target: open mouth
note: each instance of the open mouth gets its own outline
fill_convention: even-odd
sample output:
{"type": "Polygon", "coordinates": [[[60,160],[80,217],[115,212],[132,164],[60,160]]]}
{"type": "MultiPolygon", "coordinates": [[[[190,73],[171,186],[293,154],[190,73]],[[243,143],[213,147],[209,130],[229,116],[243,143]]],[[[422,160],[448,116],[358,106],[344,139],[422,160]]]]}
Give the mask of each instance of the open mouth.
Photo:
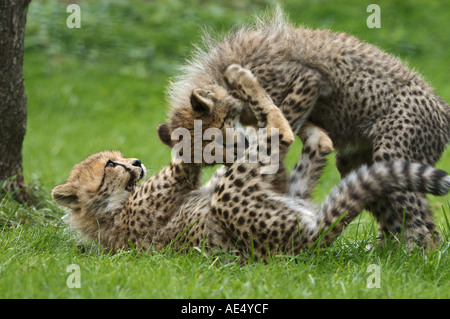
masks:
{"type": "Polygon", "coordinates": [[[136,186],[138,180],[137,180],[132,177],[128,183],[125,189],[126,191],[131,192],[136,186]]]}
{"type": "Polygon", "coordinates": [[[145,174],[145,170],[143,168],[139,176],[136,176],[136,174],[132,173],[125,189],[125,190],[129,192],[133,191],[136,186],[137,183],[143,178],[145,174]]]}

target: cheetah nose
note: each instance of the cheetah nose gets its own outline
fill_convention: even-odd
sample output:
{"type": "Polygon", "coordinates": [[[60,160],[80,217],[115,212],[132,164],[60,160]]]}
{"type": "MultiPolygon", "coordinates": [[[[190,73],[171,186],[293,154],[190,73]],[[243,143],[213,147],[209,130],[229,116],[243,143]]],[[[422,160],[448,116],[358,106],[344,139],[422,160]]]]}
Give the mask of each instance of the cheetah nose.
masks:
{"type": "Polygon", "coordinates": [[[139,159],[135,159],[131,164],[134,166],[141,167],[142,165],[141,166],[141,161],[139,159]]]}

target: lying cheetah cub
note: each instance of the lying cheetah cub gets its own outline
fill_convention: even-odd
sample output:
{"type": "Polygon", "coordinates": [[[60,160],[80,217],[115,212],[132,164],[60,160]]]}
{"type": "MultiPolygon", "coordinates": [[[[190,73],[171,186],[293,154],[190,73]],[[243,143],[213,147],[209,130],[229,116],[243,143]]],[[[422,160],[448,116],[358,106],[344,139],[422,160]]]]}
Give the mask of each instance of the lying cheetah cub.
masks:
{"type": "MultiPolygon", "coordinates": [[[[175,161],[141,184],[136,185],[146,172],[139,160],[124,158],[120,152],[103,152],[93,155],[74,167],[67,182],[54,188],[52,195],[56,202],[70,209],[68,222],[87,236],[114,250],[129,248],[129,243],[144,250],[161,249],[171,244],[178,249],[187,246],[203,246],[208,250],[222,249],[239,251],[242,256],[247,256],[251,247],[255,258],[265,258],[277,252],[296,254],[302,249],[309,247],[320,238],[322,244],[330,245],[343,229],[363,208],[365,202],[395,190],[428,192],[439,195],[447,193],[450,188],[450,177],[444,172],[424,165],[404,162],[378,163],[370,167],[363,167],[347,176],[330,194],[319,209],[308,200],[325,161],[325,156],[332,151],[331,141],[321,129],[309,124],[304,125],[300,133],[304,146],[297,165],[290,177],[286,192],[282,193],[273,185],[279,174],[261,174],[266,164],[261,160],[256,163],[237,163],[221,167],[206,185],[199,187],[199,180],[202,164],[175,161]]],[[[254,97],[252,108],[259,121],[259,125],[268,129],[268,134],[262,143],[270,144],[276,137],[271,128],[279,128],[279,155],[282,162],[294,138],[288,122],[250,72],[234,64],[227,70],[226,75],[229,82],[240,86],[244,97],[250,95],[254,97]]],[[[225,102],[213,92],[209,92],[201,101],[214,104],[225,102]]],[[[207,117],[224,118],[221,114],[208,113],[207,117]]],[[[198,99],[194,96],[194,106],[198,107],[198,99]]]]}

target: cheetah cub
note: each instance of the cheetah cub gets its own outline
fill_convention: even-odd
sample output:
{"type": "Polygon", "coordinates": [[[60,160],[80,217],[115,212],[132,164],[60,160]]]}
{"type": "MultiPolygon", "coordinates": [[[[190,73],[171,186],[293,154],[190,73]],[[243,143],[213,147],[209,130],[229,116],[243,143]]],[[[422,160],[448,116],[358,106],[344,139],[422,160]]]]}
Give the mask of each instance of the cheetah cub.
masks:
{"type": "MultiPolygon", "coordinates": [[[[295,254],[317,242],[328,245],[340,234],[344,226],[354,219],[363,208],[365,202],[393,191],[418,191],[442,195],[450,190],[450,177],[443,171],[424,165],[405,162],[378,163],[370,167],[365,166],[349,174],[329,195],[321,206],[317,207],[309,201],[310,194],[324,165],[326,155],[332,151],[332,143],[323,130],[307,123],[300,132],[304,146],[297,165],[289,177],[286,192],[281,193],[274,183],[280,175],[261,173],[270,162],[261,159],[253,163],[237,161],[229,166],[222,166],[205,186],[199,187],[199,180],[202,163],[188,163],[174,159],[169,165],[141,184],[136,185],[146,172],[139,160],[125,158],[118,152],[103,152],[93,155],[74,167],[66,183],[53,188],[52,196],[56,202],[69,208],[68,222],[88,237],[114,250],[127,249],[130,243],[139,249],[149,251],[158,250],[170,245],[178,249],[194,246],[202,247],[206,250],[236,250],[244,257],[252,253],[255,258],[265,258],[278,252],[295,254]]],[[[251,107],[258,120],[258,125],[268,130],[259,147],[265,146],[278,139],[278,156],[282,162],[294,137],[288,122],[263,89],[250,71],[236,65],[231,65],[225,74],[230,83],[240,87],[241,99],[252,97],[251,107]]],[[[215,91],[204,91],[209,93],[199,97],[193,92],[192,107],[211,110],[199,118],[222,119],[226,117],[216,111],[228,113],[228,108],[215,108],[230,100],[224,100],[215,91]]],[[[159,131],[162,139],[167,138],[165,128],[168,124],[163,124],[159,131]]]]}
{"type": "MultiPolygon", "coordinates": [[[[375,162],[387,162],[397,160],[423,163],[432,166],[437,162],[450,139],[450,108],[417,73],[409,69],[398,59],[369,44],[347,34],[292,26],[287,22],[281,10],[277,9],[272,18],[259,18],[255,24],[241,27],[217,41],[206,34],[203,49],[198,49],[178,77],[174,79],[169,88],[170,122],[180,115],[194,117],[198,115],[191,107],[189,98],[193,89],[214,85],[228,89],[230,94],[235,94],[235,88],[230,88],[223,75],[229,65],[236,63],[250,70],[257,78],[263,88],[283,113],[295,133],[306,120],[314,123],[327,131],[337,151],[336,164],[343,178],[362,164],[370,165],[375,162]]],[[[390,234],[397,235],[403,232],[406,242],[426,246],[438,243],[439,238],[425,194],[409,192],[393,192],[366,204],[366,208],[378,219],[380,239],[390,234]]],[[[242,123],[255,125],[259,119],[246,102],[242,107],[241,118],[242,123]]]]}

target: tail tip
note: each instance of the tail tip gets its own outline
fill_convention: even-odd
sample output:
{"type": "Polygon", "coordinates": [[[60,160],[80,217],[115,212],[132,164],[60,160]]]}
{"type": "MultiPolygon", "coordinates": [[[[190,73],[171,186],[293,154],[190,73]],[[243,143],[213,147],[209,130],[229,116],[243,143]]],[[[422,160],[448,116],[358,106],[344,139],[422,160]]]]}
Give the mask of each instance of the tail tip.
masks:
{"type": "Polygon", "coordinates": [[[444,177],[444,183],[447,190],[449,190],[450,188],[450,175],[447,175],[445,179],[444,177]]]}

